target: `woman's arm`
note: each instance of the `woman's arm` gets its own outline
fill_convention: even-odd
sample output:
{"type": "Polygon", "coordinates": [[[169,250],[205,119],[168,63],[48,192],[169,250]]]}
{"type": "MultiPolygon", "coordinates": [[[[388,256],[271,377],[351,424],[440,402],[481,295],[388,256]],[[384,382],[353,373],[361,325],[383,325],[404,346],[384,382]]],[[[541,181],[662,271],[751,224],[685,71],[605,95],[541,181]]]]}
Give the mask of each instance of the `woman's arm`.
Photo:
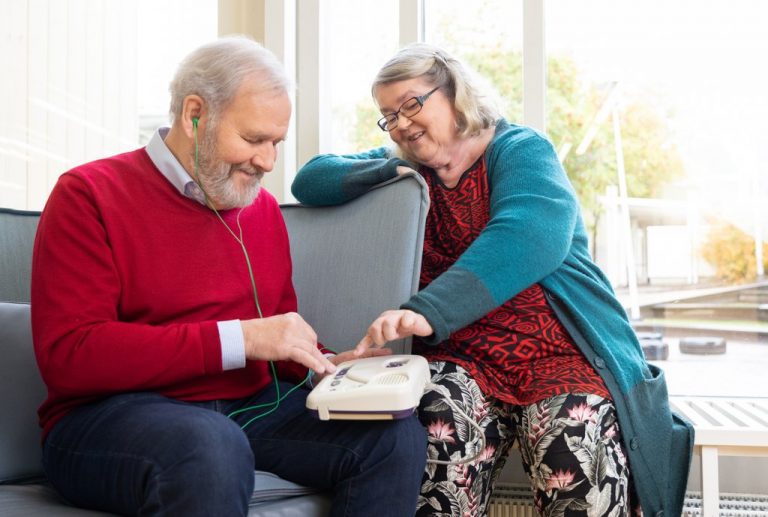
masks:
{"type": "Polygon", "coordinates": [[[391,155],[391,150],[384,146],[364,153],[345,155],[324,154],[314,157],[299,170],[291,188],[292,193],[297,200],[304,204],[324,206],[341,204],[360,196],[376,185],[397,176],[397,165],[411,166],[406,162],[391,155]]]}
{"type": "Polygon", "coordinates": [[[445,339],[453,332],[480,318],[531,285],[541,280],[559,268],[570,251],[579,214],[575,195],[551,145],[546,139],[526,128],[512,127],[496,139],[486,156],[490,185],[490,220],[478,237],[452,266],[402,306],[425,316],[435,333],[424,340],[434,345],[445,339]]]}

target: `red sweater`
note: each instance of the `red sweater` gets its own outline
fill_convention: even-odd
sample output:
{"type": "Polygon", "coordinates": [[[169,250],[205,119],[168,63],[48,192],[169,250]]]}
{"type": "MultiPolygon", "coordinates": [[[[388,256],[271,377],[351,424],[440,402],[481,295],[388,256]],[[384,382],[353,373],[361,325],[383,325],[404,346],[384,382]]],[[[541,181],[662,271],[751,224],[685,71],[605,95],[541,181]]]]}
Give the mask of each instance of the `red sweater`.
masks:
{"type": "MultiPolygon", "coordinates": [[[[77,167],[61,176],[41,216],[35,244],[32,269],[32,329],[37,360],[49,394],[39,411],[40,423],[46,434],[58,420],[75,407],[121,392],[152,391],[174,398],[192,401],[239,398],[253,394],[271,382],[267,361],[247,361],[245,368],[223,371],[217,321],[258,317],[242,249],[209,208],[181,195],[153,165],[144,148],[77,167]]],[[[256,200],[240,216],[244,239],[252,265],[263,317],[298,310],[292,280],[288,237],[282,216],[274,197],[262,189],[256,200]]],[[[295,363],[278,364],[279,376],[298,382],[307,370],[295,363]]],[[[237,209],[220,213],[237,235],[237,209]]]]}

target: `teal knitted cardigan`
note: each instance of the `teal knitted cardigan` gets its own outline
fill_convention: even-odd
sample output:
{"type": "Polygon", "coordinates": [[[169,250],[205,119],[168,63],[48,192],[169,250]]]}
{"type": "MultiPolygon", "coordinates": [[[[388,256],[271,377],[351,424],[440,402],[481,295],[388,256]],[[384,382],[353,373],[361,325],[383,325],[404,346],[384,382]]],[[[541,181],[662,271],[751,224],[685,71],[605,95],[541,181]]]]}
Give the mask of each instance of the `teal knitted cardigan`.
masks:
{"type": "MultiPolygon", "coordinates": [[[[435,332],[426,342],[436,346],[451,333],[480,318],[534,283],[541,284],[553,309],[587,359],[604,380],[614,400],[632,477],[645,515],[681,515],[693,443],[693,427],[670,411],[663,371],[645,362],[638,340],[606,277],[590,258],[587,237],[576,196],[550,142],[535,130],[501,121],[497,123],[495,135],[484,154],[490,185],[490,222],[454,265],[401,306],[423,314],[435,332]]],[[[353,155],[318,155],[301,168],[291,188],[299,202],[315,205],[339,204],[361,195],[375,185],[396,176],[396,165],[411,165],[393,156],[391,149],[381,148],[353,155]]]]}

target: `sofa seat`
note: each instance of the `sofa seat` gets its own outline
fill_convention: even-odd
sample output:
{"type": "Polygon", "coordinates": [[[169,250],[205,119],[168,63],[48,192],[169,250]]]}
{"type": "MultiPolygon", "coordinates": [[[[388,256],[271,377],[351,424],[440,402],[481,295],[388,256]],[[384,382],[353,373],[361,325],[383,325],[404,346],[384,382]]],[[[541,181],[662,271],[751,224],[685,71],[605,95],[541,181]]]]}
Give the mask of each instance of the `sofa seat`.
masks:
{"type": "MultiPolygon", "coordinates": [[[[111,517],[115,514],[76,508],[68,505],[49,484],[42,480],[36,482],[5,485],[0,485],[0,508],[4,517],[111,517]]],[[[327,515],[330,510],[330,496],[314,493],[308,489],[273,476],[284,486],[279,489],[273,487],[268,495],[264,494],[263,487],[257,488],[249,505],[249,517],[319,517],[327,515]]],[[[257,472],[257,477],[259,474],[272,475],[257,472]]]]}

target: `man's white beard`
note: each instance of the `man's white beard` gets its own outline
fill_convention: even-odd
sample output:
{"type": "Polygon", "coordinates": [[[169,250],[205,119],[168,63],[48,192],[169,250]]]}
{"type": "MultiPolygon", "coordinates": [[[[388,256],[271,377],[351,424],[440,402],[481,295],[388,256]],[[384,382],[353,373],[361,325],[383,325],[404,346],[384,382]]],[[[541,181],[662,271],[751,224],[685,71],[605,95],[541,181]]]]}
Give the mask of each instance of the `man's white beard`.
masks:
{"type": "Polygon", "coordinates": [[[264,173],[247,162],[233,165],[217,161],[215,143],[216,128],[209,124],[206,133],[199,146],[198,157],[199,158],[197,171],[198,179],[211,202],[219,209],[226,209],[249,206],[257,197],[260,189],[260,183],[264,173]],[[236,170],[240,170],[257,175],[256,179],[239,189],[232,176],[236,170]]]}

